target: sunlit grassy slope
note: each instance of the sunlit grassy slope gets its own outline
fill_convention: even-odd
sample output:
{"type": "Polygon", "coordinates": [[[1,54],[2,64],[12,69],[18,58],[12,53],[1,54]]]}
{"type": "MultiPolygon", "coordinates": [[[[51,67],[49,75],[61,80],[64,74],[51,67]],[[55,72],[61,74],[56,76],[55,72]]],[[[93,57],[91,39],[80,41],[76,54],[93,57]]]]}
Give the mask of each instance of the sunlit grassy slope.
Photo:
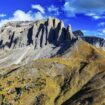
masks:
{"type": "MultiPolygon", "coordinates": [[[[30,63],[23,66],[19,65],[14,65],[10,67],[6,67],[6,68],[0,70],[0,105],[87,105],[86,103],[87,102],[92,104],[87,104],[90,105],[104,105],[105,99],[105,95],[102,94],[101,91],[103,87],[98,88],[100,85],[91,86],[91,82],[90,85],[89,85],[93,93],[97,88],[101,98],[101,100],[97,100],[99,99],[94,96],[92,96],[91,95],[87,90],[87,93],[82,96],[80,95],[81,99],[79,100],[79,98],[74,96],[80,91],[82,91],[83,88],[88,85],[90,81],[94,80],[95,76],[105,71],[105,53],[103,50],[96,48],[89,44],[81,40],[80,40],[70,49],[61,56],[59,56],[54,58],[50,58],[38,59],[40,60],[30,62],[30,63]],[[88,100],[87,96],[88,97],[90,97],[91,96],[94,100],[92,101],[88,100]],[[83,104],[80,100],[83,100],[83,104]]],[[[92,82],[92,84],[96,83],[97,82],[92,82]]]]}

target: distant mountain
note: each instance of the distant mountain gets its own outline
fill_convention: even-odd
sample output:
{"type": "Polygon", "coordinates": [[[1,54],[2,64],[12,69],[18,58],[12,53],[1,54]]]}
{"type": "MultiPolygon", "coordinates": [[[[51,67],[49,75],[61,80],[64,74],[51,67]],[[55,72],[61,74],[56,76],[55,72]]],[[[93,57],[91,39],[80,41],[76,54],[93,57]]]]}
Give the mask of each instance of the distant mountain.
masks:
{"type": "Polygon", "coordinates": [[[104,105],[105,103],[105,51],[103,50],[105,47],[105,40],[101,38],[91,36],[87,36],[83,34],[81,30],[79,30],[72,32],[72,28],[70,24],[66,29],[62,20],[54,18],[51,17],[45,20],[31,21],[22,22],[24,21],[18,22],[10,22],[0,28],[0,105],[104,105]]]}

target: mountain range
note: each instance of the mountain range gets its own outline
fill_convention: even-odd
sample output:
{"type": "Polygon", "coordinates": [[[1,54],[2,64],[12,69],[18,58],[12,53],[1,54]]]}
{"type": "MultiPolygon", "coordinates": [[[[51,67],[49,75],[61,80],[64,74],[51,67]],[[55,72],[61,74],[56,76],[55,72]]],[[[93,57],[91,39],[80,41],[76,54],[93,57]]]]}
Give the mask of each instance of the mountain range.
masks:
{"type": "Polygon", "coordinates": [[[66,28],[62,20],[55,18],[49,17],[48,19],[35,21],[20,21],[10,22],[6,24],[0,28],[0,105],[104,105],[105,103],[105,81],[104,83],[105,77],[105,50],[104,52],[105,46],[105,40],[101,38],[93,36],[85,36],[81,30],[73,31],[71,25],[68,25],[66,28]]]}

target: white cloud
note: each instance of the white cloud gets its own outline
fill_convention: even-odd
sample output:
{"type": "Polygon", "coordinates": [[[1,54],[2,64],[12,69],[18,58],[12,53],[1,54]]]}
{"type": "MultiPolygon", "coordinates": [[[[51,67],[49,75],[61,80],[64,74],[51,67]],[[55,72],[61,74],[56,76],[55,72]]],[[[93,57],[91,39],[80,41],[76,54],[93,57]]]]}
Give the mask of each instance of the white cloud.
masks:
{"type": "Polygon", "coordinates": [[[99,27],[104,26],[105,26],[105,22],[100,22],[98,25],[99,27]]]}
{"type": "Polygon", "coordinates": [[[39,10],[41,13],[45,14],[45,10],[41,5],[37,4],[38,5],[32,5],[32,8],[35,9],[39,10]]]}
{"type": "Polygon", "coordinates": [[[66,13],[68,17],[73,17],[78,13],[82,13],[86,15],[87,14],[92,14],[89,16],[95,19],[105,18],[105,14],[104,16],[105,10],[105,0],[66,0],[66,1],[63,7],[64,12],[66,13]]]}
{"type": "Polygon", "coordinates": [[[6,14],[2,14],[4,13],[0,14],[1,19],[2,18],[6,16],[6,14]]]}
{"type": "Polygon", "coordinates": [[[105,17],[105,16],[102,16],[98,14],[92,13],[88,13],[84,15],[89,16],[96,20],[100,19],[104,19],[105,17]]]}
{"type": "Polygon", "coordinates": [[[105,29],[99,29],[95,30],[83,30],[81,31],[85,34],[83,35],[90,36],[97,36],[103,38],[105,38],[105,29]]]}
{"type": "Polygon", "coordinates": [[[105,29],[103,29],[102,32],[105,36],[105,29]]]}
{"type": "Polygon", "coordinates": [[[92,16],[96,16],[96,14],[94,13],[88,13],[85,15],[92,16]]]}
{"type": "Polygon", "coordinates": [[[52,5],[48,7],[48,11],[50,12],[54,11],[58,11],[58,8],[53,5],[52,5]]]}
{"type": "Polygon", "coordinates": [[[14,16],[7,19],[2,19],[0,22],[0,27],[7,23],[7,22],[14,21],[30,21],[37,20],[47,17],[45,16],[40,12],[32,13],[34,12],[30,11],[26,13],[24,11],[20,10],[16,10],[13,15],[14,16]]]}
{"type": "Polygon", "coordinates": [[[18,11],[15,11],[13,15],[15,17],[10,18],[10,20],[15,21],[23,21],[24,20],[25,21],[30,20],[28,21],[33,20],[33,17],[30,12],[26,13],[25,12],[21,10],[16,10],[18,11]]]}
{"type": "Polygon", "coordinates": [[[103,37],[101,38],[105,38],[105,28],[101,29],[98,29],[98,36],[103,37]]]}
{"type": "Polygon", "coordinates": [[[66,14],[68,17],[75,16],[75,8],[70,5],[69,2],[65,2],[63,9],[66,13],[66,14]]]}
{"type": "Polygon", "coordinates": [[[90,36],[96,36],[97,35],[97,31],[93,30],[92,31],[88,30],[83,30],[81,31],[85,34],[83,35],[90,36]]]}
{"type": "Polygon", "coordinates": [[[44,16],[41,12],[38,12],[34,14],[34,19],[32,20],[38,20],[46,18],[48,16],[44,16]]]}
{"type": "Polygon", "coordinates": [[[54,6],[55,5],[52,5],[47,8],[50,15],[51,14],[55,16],[59,16],[60,12],[59,13],[59,8],[54,6]]]}

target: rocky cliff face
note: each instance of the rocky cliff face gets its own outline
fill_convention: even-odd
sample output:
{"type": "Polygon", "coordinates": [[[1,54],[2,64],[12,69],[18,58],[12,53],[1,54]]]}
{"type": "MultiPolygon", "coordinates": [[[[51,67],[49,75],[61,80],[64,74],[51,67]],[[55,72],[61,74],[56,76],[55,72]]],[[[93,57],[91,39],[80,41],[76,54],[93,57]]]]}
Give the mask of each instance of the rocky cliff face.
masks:
{"type": "Polygon", "coordinates": [[[33,60],[40,58],[47,57],[51,57],[57,55],[59,52],[60,54],[63,53],[77,38],[78,37],[73,34],[70,24],[66,29],[63,22],[60,20],[55,18],[51,18],[51,17],[46,20],[41,20],[33,22],[29,21],[23,22],[10,22],[1,28],[0,29],[0,49],[1,53],[0,54],[1,60],[0,65],[1,67],[5,67],[5,65],[9,66],[9,65],[21,63],[21,62],[26,63],[33,60]],[[66,47],[63,47],[64,46],[66,47]],[[8,62],[9,61],[11,62],[8,62]]]}
{"type": "Polygon", "coordinates": [[[88,37],[84,36],[82,32],[79,30],[72,32],[72,28],[71,25],[68,25],[66,29],[63,22],[64,21],[62,21],[58,19],[49,17],[48,19],[44,20],[40,20],[33,22],[34,21],[18,22],[10,22],[5,25],[1,28],[0,29],[0,61],[0,67],[5,67],[6,65],[8,66],[13,64],[26,63],[31,62],[29,61],[35,60],[40,58],[49,57],[47,58],[52,57],[56,55],[62,54],[68,49],[73,46],[73,45],[77,40],[82,39],[98,47],[102,47],[104,49],[105,43],[104,39],[93,37],[88,37]]]}
{"type": "Polygon", "coordinates": [[[0,29],[0,49],[13,49],[20,48],[28,46],[32,46],[34,49],[39,48],[43,48],[48,45],[51,44],[55,46],[58,46],[67,41],[72,41],[79,38],[83,38],[86,41],[94,45],[98,42],[101,47],[105,46],[104,45],[105,40],[94,37],[88,37],[84,36],[84,34],[79,30],[72,32],[72,28],[71,25],[68,25],[67,30],[65,27],[63,21],[62,21],[58,19],[49,17],[47,20],[41,20],[33,22],[29,21],[23,22],[10,22],[6,24],[6,25],[1,28],[0,29]]]}
{"type": "Polygon", "coordinates": [[[49,44],[59,45],[60,44],[67,40],[71,40],[75,38],[74,34],[72,33],[71,26],[67,26],[69,27],[66,29],[63,22],[57,19],[53,18],[49,18],[46,20],[41,20],[34,22],[11,22],[7,24],[3,27],[0,30],[0,48],[12,48],[10,49],[18,48],[26,46],[31,45],[35,48],[41,48],[49,44]]]}

